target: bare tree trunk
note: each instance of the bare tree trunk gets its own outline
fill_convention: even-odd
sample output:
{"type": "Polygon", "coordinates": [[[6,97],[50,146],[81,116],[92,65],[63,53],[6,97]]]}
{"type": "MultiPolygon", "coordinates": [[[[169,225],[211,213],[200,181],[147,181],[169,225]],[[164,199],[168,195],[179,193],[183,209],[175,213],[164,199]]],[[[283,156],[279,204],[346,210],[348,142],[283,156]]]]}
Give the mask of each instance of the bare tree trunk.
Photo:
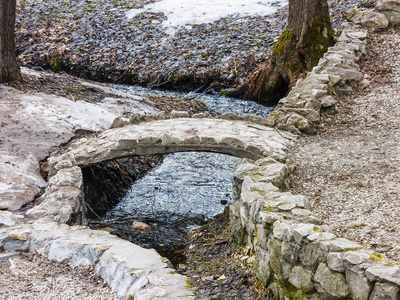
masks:
{"type": "Polygon", "coordinates": [[[21,76],[19,67],[16,62],[15,45],[15,36],[14,32],[15,28],[16,6],[16,0],[0,0],[0,82],[6,82],[16,80],[20,80],[21,76]]]}
{"type": "Polygon", "coordinates": [[[302,73],[313,68],[318,62],[321,57],[334,42],[332,26],[331,26],[328,7],[327,0],[289,0],[289,15],[287,27],[282,33],[278,41],[274,47],[270,63],[268,62],[254,71],[248,82],[238,89],[237,93],[243,97],[248,98],[255,98],[261,102],[267,103],[276,102],[281,98],[285,96],[290,87],[293,86],[302,73]]]}

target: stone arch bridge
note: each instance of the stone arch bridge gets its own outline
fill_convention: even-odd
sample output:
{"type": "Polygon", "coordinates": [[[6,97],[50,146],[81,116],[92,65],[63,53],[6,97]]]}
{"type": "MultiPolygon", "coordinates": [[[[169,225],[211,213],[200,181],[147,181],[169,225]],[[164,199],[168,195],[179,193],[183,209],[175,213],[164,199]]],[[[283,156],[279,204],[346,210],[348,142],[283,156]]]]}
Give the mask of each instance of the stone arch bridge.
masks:
{"type": "Polygon", "coordinates": [[[270,157],[280,160],[285,160],[287,147],[293,137],[286,132],[282,132],[260,123],[265,119],[255,119],[258,123],[235,115],[235,120],[216,118],[176,118],[148,121],[107,130],[97,135],[80,139],[72,143],[69,148],[61,153],[53,153],[48,160],[50,167],[50,178],[45,195],[45,200],[39,205],[30,210],[28,214],[36,218],[45,217],[60,223],[85,223],[85,211],[82,172],[80,168],[113,159],[137,155],[143,155],[189,151],[212,151],[255,160],[265,157],[270,157]]]}

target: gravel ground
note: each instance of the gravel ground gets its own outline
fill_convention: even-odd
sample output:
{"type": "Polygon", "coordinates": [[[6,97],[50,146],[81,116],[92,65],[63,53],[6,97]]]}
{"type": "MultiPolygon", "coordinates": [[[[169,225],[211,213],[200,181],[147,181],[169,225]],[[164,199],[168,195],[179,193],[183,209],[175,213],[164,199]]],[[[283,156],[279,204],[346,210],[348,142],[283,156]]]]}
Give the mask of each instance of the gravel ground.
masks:
{"type": "Polygon", "coordinates": [[[338,235],[360,243],[386,255],[391,260],[400,262],[400,106],[400,31],[391,31],[370,34],[370,53],[363,60],[361,66],[365,79],[353,85],[354,94],[339,99],[338,116],[326,117],[317,136],[304,136],[291,151],[292,162],[298,167],[296,173],[291,177],[296,192],[307,196],[312,203],[312,211],[323,220],[338,235]]]}
{"type": "Polygon", "coordinates": [[[30,253],[22,253],[21,255],[6,259],[0,261],[0,299],[7,299],[11,300],[24,299],[58,300],[75,299],[85,299],[102,300],[117,299],[108,286],[103,281],[92,269],[71,268],[66,265],[46,260],[37,255],[30,253]]]}
{"type": "MultiPolygon", "coordinates": [[[[124,14],[133,7],[141,7],[146,3],[155,1],[91,0],[50,1],[40,0],[19,0],[17,12],[17,46],[20,52],[19,59],[23,65],[63,70],[80,77],[117,82],[144,84],[155,87],[164,87],[184,89],[209,88],[210,92],[228,89],[244,81],[254,69],[268,59],[272,46],[283,29],[287,18],[287,8],[283,8],[270,17],[238,17],[232,16],[220,19],[212,23],[197,25],[190,29],[182,28],[173,36],[166,35],[161,23],[166,17],[161,13],[143,13],[129,21],[124,14]]],[[[361,1],[355,0],[329,0],[331,11],[332,21],[336,27],[342,22],[345,11],[361,1]]]]}

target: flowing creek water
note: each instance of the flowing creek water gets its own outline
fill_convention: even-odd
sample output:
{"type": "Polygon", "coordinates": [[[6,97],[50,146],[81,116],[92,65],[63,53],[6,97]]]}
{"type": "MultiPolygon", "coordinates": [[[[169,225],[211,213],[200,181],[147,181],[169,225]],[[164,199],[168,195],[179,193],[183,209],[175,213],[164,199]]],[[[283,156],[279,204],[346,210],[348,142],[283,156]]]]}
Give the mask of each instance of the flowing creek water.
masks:
{"type": "MultiPolygon", "coordinates": [[[[220,153],[200,152],[182,152],[165,155],[163,161],[147,175],[133,183],[126,195],[121,199],[118,205],[108,212],[102,222],[108,226],[116,229],[114,233],[143,247],[156,249],[160,254],[168,258],[175,266],[184,261],[183,252],[189,231],[199,226],[211,218],[223,212],[226,207],[232,202],[232,191],[233,175],[241,160],[242,159],[220,153]],[[131,226],[136,220],[150,225],[151,230],[132,230],[131,226]]],[[[264,106],[252,101],[244,101],[239,99],[194,93],[179,93],[167,91],[160,91],[139,87],[113,85],[113,87],[138,95],[165,97],[163,96],[184,98],[190,100],[202,100],[210,110],[218,114],[232,112],[236,114],[253,114],[266,117],[273,108],[264,106]]]]}

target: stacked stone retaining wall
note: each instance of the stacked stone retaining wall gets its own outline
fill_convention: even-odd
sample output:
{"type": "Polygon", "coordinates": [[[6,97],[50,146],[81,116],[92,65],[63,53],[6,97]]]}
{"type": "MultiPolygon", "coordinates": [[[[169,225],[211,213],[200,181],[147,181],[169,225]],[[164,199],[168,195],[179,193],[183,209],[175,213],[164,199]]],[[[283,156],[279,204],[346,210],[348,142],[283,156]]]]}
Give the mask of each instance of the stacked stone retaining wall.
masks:
{"type": "MultiPolygon", "coordinates": [[[[288,188],[289,169],[285,164],[271,158],[263,158],[255,161],[245,159],[235,173],[234,184],[234,202],[230,207],[230,217],[233,235],[238,242],[248,245],[255,255],[255,268],[258,278],[271,289],[275,296],[285,299],[400,299],[400,265],[388,262],[381,254],[365,249],[360,245],[330,233],[320,220],[311,215],[307,199],[301,195],[293,195],[288,188]]],[[[304,79],[300,79],[288,95],[280,101],[275,111],[270,114],[268,121],[278,128],[293,132],[314,133],[314,125],[319,123],[321,110],[335,114],[335,96],[352,92],[351,81],[363,77],[356,62],[366,53],[368,48],[366,43],[367,31],[349,22],[344,27],[336,45],[330,48],[317,65],[304,79]]]]}

